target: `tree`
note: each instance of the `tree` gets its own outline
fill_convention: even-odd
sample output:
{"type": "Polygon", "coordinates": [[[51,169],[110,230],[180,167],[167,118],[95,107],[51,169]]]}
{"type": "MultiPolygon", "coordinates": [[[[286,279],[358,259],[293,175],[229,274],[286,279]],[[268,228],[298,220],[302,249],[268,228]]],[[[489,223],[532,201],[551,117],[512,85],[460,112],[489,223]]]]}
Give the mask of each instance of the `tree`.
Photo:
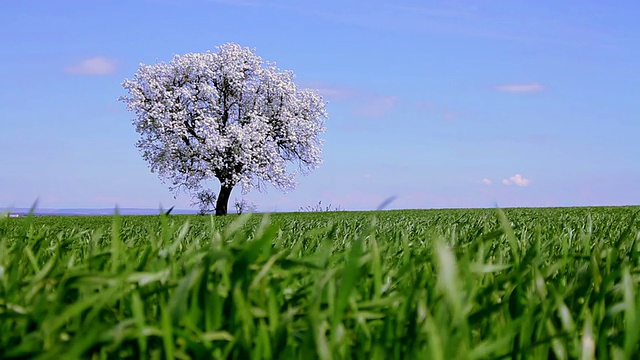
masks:
{"type": "Polygon", "coordinates": [[[178,193],[181,189],[195,196],[207,188],[207,182],[216,178],[221,186],[216,202],[216,215],[226,215],[229,198],[234,186],[241,184],[244,194],[252,189],[262,190],[268,182],[280,190],[287,191],[295,188],[295,177],[298,172],[305,174],[314,169],[322,162],[320,148],[323,142],[318,136],[325,131],[324,122],[327,116],[322,96],[311,90],[298,88],[294,81],[294,72],[279,70],[274,63],[265,62],[250,49],[231,43],[217,47],[217,52],[191,53],[175,56],[168,64],[163,62],[153,65],[141,64],[133,79],[125,79],[123,85],[129,95],[120,98],[135,115],[133,125],[141,136],[136,145],[154,173],[164,182],[169,181],[171,190],[178,193]]]}
{"type": "Polygon", "coordinates": [[[210,213],[214,211],[217,197],[215,193],[208,189],[205,189],[191,196],[194,201],[190,206],[198,206],[200,210],[198,215],[205,215],[210,213]]]}
{"type": "Polygon", "coordinates": [[[246,212],[251,212],[251,213],[255,212],[257,208],[255,204],[249,202],[245,199],[244,198],[240,199],[235,199],[234,203],[235,209],[236,207],[236,212],[238,215],[242,214],[246,212]]]}

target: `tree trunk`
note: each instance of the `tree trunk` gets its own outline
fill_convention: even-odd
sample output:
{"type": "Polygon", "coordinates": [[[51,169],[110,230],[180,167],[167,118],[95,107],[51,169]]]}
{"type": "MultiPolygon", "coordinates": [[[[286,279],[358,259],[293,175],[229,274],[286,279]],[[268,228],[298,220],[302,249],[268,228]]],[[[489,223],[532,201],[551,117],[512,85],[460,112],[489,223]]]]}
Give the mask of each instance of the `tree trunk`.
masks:
{"type": "Polygon", "coordinates": [[[215,216],[223,216],[227,215],[228,202],[230,197],[231,192],[233,187],[229,186],[221,185],[221,186],[218,198],[217,197],[215,216]]]}

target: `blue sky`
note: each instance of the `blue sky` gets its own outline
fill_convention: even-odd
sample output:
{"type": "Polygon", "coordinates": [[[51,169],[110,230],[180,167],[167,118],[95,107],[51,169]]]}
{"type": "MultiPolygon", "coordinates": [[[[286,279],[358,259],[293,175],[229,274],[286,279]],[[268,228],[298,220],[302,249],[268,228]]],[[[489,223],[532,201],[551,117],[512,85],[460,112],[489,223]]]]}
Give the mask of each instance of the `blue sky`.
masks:
{"type": "MultiPolygon", "coordinates": [[[[189,207],[190,196],[173,194],[148,169],[134,145],[137,136],[124,105],[116,100],[125,93],[120,83],[134,74],[139,65],[171,60],[172,55],[211,50],[228,41],[254,48],[260,56],[296,73],[298,85],[317,89],[329,103],[323,165],[308,176],[300,177],[298,189],[285,195],[272,187],[265,193],[250,192],[245,197],[262,211],[286,211],[321,203],[350,210],[375,208],[391,195],[397,198],[388,208],[418,208],[609,205],[640,204],[640,21],[640,3],[591,1],[295,1],[237,0],[57,1],[1,0],[0,9],[0,208],[28,207],[38,198],[40,208],[189,207]]],[[[240,188],[230,197],[241,198],[240,188]]]]}

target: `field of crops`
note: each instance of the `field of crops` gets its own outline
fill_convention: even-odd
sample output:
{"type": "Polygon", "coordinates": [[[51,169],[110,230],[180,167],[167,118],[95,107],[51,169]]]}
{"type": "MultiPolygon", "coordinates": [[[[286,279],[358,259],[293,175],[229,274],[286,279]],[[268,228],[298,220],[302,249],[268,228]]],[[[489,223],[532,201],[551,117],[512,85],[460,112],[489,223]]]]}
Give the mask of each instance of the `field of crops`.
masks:
{"type": "Polygon", "coordinates": [[[637,207],[596,208],[448,210],[304,213],[224,217],[194,216],[145,216],[0,218],[0,358],[87,359],[346,359],[640,359],[640,225],[637,207]]]}

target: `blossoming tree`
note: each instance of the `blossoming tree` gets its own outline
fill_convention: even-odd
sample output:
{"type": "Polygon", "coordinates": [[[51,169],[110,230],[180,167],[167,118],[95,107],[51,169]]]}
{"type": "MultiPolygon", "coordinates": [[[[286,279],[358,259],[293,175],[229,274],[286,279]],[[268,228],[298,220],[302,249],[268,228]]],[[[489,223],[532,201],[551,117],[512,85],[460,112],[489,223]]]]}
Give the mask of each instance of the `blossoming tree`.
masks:
{"type": "Polygon", "coordinates": [[[265,62],[250,49],[231,43],[217,47],[217,52],[195,53],[175,56],[170,63],[160,63],[153,65],[141,65],[133,79],[126,79],[123,84],[129,95],[120,98],[135,115],[133,123],[141,137],[136,144],[151,170],[164,182],[171,182],[170,189],[177,193],[182,189],[194,196],[208,190],[207,183],[216,178],[221,185],[216,201],[215,215],[226,215],[229,198],[234,187],[240,184],[244,193],[252,189],[262,190],[268,182],[284,192],[295,188],[295,177],[298,172],[307,173],[321,163],[321,146],[323,142],[318,136],[325,131],[324,122],[327,115],[322,97],[312,90],[298,88],[294,82],[294,74],[290,71],[281,71],[273,63],[265,62]]]}

